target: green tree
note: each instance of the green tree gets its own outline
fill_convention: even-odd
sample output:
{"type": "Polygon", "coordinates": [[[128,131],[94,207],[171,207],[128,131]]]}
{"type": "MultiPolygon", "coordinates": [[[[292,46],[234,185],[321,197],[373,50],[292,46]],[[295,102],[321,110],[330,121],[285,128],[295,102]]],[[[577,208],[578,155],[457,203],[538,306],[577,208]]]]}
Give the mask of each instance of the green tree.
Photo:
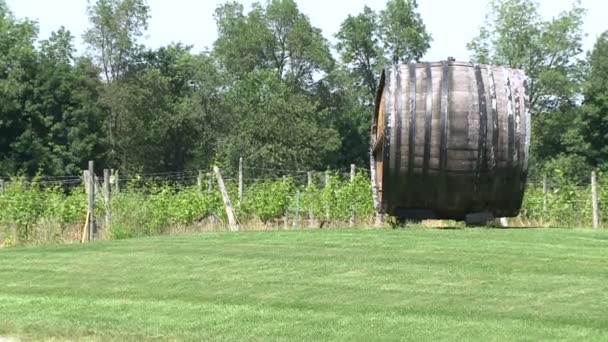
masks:
{"type": "Polygon", "coordinates": [[[0,100],[3,104],[0,109],[0,172],[6,174],[24,173],[32,175],[41,169],[45,174],[55,175],[76,174],[84,167],[85,161],[93,157],[103,162],[104,152],[101,125],[101,113],[97,106],[99,83],[98,78],[99,70],[95,68],[85,59],[74,59],[73,38],[69,31],[62,28],[52,33],[50,38],[40,42],[40,49],[36,50],[33,43],[37,38],[37,25],[29,20],[17,20],[10,13],[5,3],[0,1],[0,64],[7,66],[0,71],[0,100]]]}
{"type": "Polygon", "coordinates": [[[367,94],[369,94],[372,101],[378,84],[378,78],[380,70],[386,61],[385,57],[380,45],[380,36],[377,14],[365,5],[363,12],[354,17],[350,15],[341,25],[340,31],[336,34],[337,42],[336,47],[344,64],[348,66],[352,73],[356,76],[356,80],[353,80],[358,87],[365,89],[367,94]]]}
{"type": "Polygon", "coordinates": [[[86,165],[86,161],[93,159],[102,164],[105,164],[105,138],[103,132],[103,112],[98,105],[101,87],[98,68],[87,58],[74,58],[73,35],[68,31],[61,27],[57,32],[53,32],[48,40],[41,41],[39,55],[38,71],[36,77],[36,90],[31,98],[31,109],[37,119],[35,131],[43,143],[45,152],[42,156],[46,171],[55,174],[78,174],[86,165]]]}
{"type": "Polygon", "coordinates": [[[589,163],[595,167],[600,167],[605,170],[608,169],[608,147],[606,143],[608,140],[608,30],[599,36],[589,57],[589,73],[584,88],[584,103],[581,109],[581,133],[584,140],[588,145],[585,153],[589,163]]]}
{"type": "Polygon", "coordinates": [[[411,61],[419,61],[430,46],[432,39],[431,35],[428,33],[419,13],[417,11],[418,5],[416,0],[388,0],[385,10],[381,11],[379,20],[381,35],[384,47],[387,52],[389,59],[394,63],[402,62],[407,64],[411,61]]]}
{"type": "Polygon", "coordinates": [[[142,47],[137,43],[137,39],[141,37],[147,28],[149,16],[149,7],[146,0],[96,0],[94,4],[89,3],[87,11],[91,27],[83,34],[84,40],[89,46],[96,60],[99,64],[108,83],[121,77],[128,69],[133,57],[137,56],[142,47]]]}
{"type": "Polygon", "coordinates": [[[346,20],[342,23],[339,31],[336,35],[337,41],[336,48],[344,65],[350,70],[354,77],[354,81],[358,88],[362,88],[366,91],[353,95],[362,97],[368,107],[371,108],[375,98],[379,75],[387,62],[398,63],[407,63],[420,60],[429,48],[433,37],[428,33],[417,9],[418,5],[416,0],[389,0],[385,9],[378,14],[365,5],[363,12],[355,16],[349,15],[346,20]]]}
{"type": "Polygon", "coordinates": [[[323,168],[332,155],[338,151],[340,144],[340,138],[336,130],[328,125],[330,114],[327,110],[320,109],[318,104],[305,95],[293,91],[291,86],[277,78],[273,70],[264,70],[251,73],[236,83],[226,96],[224,108],[222,112],[229,120],[219,141],[218,159],[221,163],[234,168],[240,157],[245,158],[247,164],[255,168],[276,169],[316,169],[323,168]]]}
{"type": "Polygon", "coordinates": [[[95,3],[88,2],[87,12],[90,26],[85,32],[83,37],[93,58],[101,69],[107,85],[100,104],[106,113],[105,127],[110,147],[109,157],[115,165],[120,163],[119,159],[124,156],[124,150],[120,150],[119,122],[129,119],[121,118],[119,109],[127,104],[118,103],[118,99],[125,99],[124,96],[116,97],[107,95],[115,94],[124,89],[124,85],[113,84],[118,82],[132,69],[137,65],[143,54],[144,47],[137,42],[147,28],[149,16],[149,7],[146,0],[95,0],[95,3]]]}
{"type": "Polygon", "coordinates": [[[532,141],[531,152],[533,159],[530,165],[533,173],[549,167],[559,167],[565,170],[586,170],[586,166],[573,164],[581,161],[580,154],[586,147],[580,136],[578,124],[578,106],[585,69],[585,63],[579,57],[582,51],[582,24],[585,11],[577,1],[570,9],[562,12],[552,20],[544,20],[538,10],[539,4],[532,0],[492,0],[489,5],[485,21],[481,27],[479,35],[466,45],[473,53],[472,59],[478,62],[500,65],[524,70],[529,79],[528,86],[532,119],[532,141]]]}
{"type": "Polygon", "coordinates": [[[371,118],[374,106],[379,77],[383,67],[389,62],[396,63],[408,63],[412,61],[419,61],[429,48],[432,40],[417,10],[418,5],[416,0],[389,0],[385,9],[378,14],[365,5],[361,14],[350,16],[342,23],[339,31],[336,35],[337,41],[336,48],[340,55],[342,66],[333,72],[330,78],[320,86],[318,95],[323,102],[332,112],[333,125],[338,129],[343,140],[342,149],[337,160],[337,166],[353,162],[369,164],[369,137],[371,118]]]}
{"type": "Polygon", "coordinates": [[[214,52],[222,62],[223,66],[230,72],[240,76],[253,71],[269,69],[274,71],[281,79],[303,87],[311,86],[316,74],[329,71],[333,65],[328,41],[321,35],[321,30],[312,26],[308,17],[300,12],[294,0],[271,0],[264,6],[254,2],[251,12],[244,14],[242,5],[235,2],[230,2],[220,6],[216,9],[215,16],[219,35],[214,44],[214,52]]]}
{"type": "Polygon", "coordinates": [[[36,73],[37,53],[32,42],[37,38],[38,28],[36,24],[29,20],[17,20],[10,11],[4,0],[0,0],[0,65],[4,66],[0,68],[0,114],[0,172],[6,175],[21,169],[35,167],[35,163],[28,165],[22,165],[26,160],[17,146],[26,144],[28,140],[32,141],[32,153],[37,153],[38,138],[33,135],[31,125],[28,121],[29,114],[27,107],[28,101],[34,90],[36,73]]]}
{"type": "Polygon", "coordinates": [[[199,168],[204,165],[193,165],[194,160],[200,163],[208,164],[214,153],[216,121],[219,117],[217,108],[221,98],[221,84],[214,61],[207,55],[192,55],[190,47],[179,44],[169,46],[146,52],[142,58],[144,62],[138,66],[138,71],[130,73],[118,82],[112,84],[105,96],[110,97],[117,115],[116,130],[116,151],[122,169],[132,170],[143,169],[148,172],[179,171],[189,167],[199,168]]]}
{"type": "Polygon", "coordinates": [[[531,111],[536,114],[557,109],[565,103],[574,103],[576,97],[579,93],[583,70],[579,56],[582,52],[582,40],[584,35],[582,30],[583,18],[586,11],[576,2],[570,10],[561,12],[558,16],[548,21],[544,21],[538,10],[538,3],[532,0],[492,0],[489,5],[488,13],[477,37],[467,44],[467,48],[473,52],[472,59],[478,62],[496,64],[524,70],[530,79],[529,84],[531,111]]]}

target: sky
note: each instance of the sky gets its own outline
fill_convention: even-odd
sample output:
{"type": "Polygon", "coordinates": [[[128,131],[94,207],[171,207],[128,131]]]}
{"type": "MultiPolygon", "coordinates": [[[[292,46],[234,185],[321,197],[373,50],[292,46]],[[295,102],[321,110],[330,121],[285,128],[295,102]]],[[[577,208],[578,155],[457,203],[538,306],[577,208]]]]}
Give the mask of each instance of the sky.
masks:
{"type": "MultiPolygon", "coordinates": [[[[149,0],[152,16],[144,42],[149,48],[155,48],[176,42],[194,46],[194,51],[199,52],[211,47],[217,35],[213,14],[215,8],[228,0],[149,0]]],[[[429,61],[443,60],[450,56],[460,60],[469,60],[471,53],[466,49],[466,45],[477,33],[483,21],[487,6],[487,0],[468,0],[464,1],[446,0],[418,0],[420,13],[427,29],[433,36],[431,47],[423,59],[429,61]]],[[[80,53],[86,52],[82,40],[82,34],[88,27],[86,14],[87,0],[6,0],[14,15],[20,18],[27,17],[38,21],[40,28],[40,38],[46,38],[54,31],[63,25],[76,37],[76,45],[80,53]]],[[[365,4],[378,11],[384,7],[386,0],[296,0],[301,11],[309,17],[313,25],[321,29],[325,37],[334,42],[334,36],[343,20],[350,14],[355,15],[361,12],[365,4]]],[[[584,31],[589,35],[585,38],[583,48],[590,51],[598,36],[608,28],[608,22],[605,18],[608,11],[608,0],[582,0],[582,7],[589,9],[585,18],[584,31]]],[[[549,19],[570,8],[574,0],[539,0],[541,13],[545,18],[549,19]]],[[[248,9],[253,0],[239,0],[248,9]]]]}

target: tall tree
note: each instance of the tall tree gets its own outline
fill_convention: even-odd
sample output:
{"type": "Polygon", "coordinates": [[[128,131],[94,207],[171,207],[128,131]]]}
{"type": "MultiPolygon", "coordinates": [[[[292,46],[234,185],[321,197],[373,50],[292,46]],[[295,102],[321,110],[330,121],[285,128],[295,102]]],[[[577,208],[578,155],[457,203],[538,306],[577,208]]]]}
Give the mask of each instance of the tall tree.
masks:
{"type": "Polygon", "coordinates": [[[306,87],[312,85],[315,75],[329,71],[334,66],[327,40],[322,35],[320,29],[313,27],[308,17],[301,13],[294,0],[271,0],[264,6],[254,3],[250,12],[245,15],[243,6],[235,2],[230,2],[218,7],[215,14],[219,35],[214,44],[216,53],[227,70],[241,76],[252,71],[268,69],[273,70],[282,79],[306,87]]]}
{"type": "Polygon", "coordinates": [[[398,63],[407,63],[411,61],[419,61],[424,55],[430,46],[433,37],[428,33],[420,15],[417,11],[418,4],[416,0],[389,0],[385,9],[378,14],[365,5],[363,12],[355,16],[350,16],[342,23],[339,32],[335,35],[338,41],[336,47],[344,64],[351,72],[359,88],[365,89],[362,100],[371,108],[374,100],[379,76],[381,69],[387,62],[398,63]]]}
{"type": "MultiPolygon", "coordinates": [[[[216,65],[207,55],[192,55],[190,47],[179,44],[175,44],[146,52],[137,71],[130,73],[110,88],[105,96],[112,98],[115,111],[120,114],[116,123],[116,149],[119,163],[123,169],[143,169],[149,172],[178,171],[194,166],[192,160],[208,163],[215,152],[213,143],[214,137],[215,121],[220,118],[218,108],[223,84],[219,83],[216,65]]],[[[196,168],[207,165],[199,164],[196,168]]]]}
{"type": "Polygon", "coordinates": [[[143,34],[147,28],[149,16],[149,7],[146,0],[96,0],[94,4],[89,3],[87,10],[91,27],[84,34],[83,39],[88,45],[102,69],[107,83],[117,79],[127,71],[129,64],[133,57],[137,55],[141,48],[137,41],[143,34]]]}
{"type": "Polygon", "coordinates": [[[106,110],[105,128],[110,144],[110,157],[115,163],[119,163],[120,155],[125,150],[120,150],[118,133],[119,129],[118,125],[121,120],[126,120],[120,116],[127,115],[119,109],[126,108],[123,104],[116,102],[125,97],[106,96],[109,94],[117,94],[124,86],[115,83],[125,76],[129,70],[135,68],[143,53],[144,47],[137,42],[147,28],[149,16],[149,7],[146,0],[97,0],[93,3],[89,2],[87,10],[90,26],[83,35],[84,40],[103,73],[107,87],[104,92],[102,107],[106,110]]]}
{"type": "Polygon", "coordinates": [[[584,87],[584,103],[581,110],[581,132],[583,137],[589,148],[586,149],[586,155],[590,164],[595,167],[600,167],[606,171],[608,168],[608,147],[606,143],[608,140],[608,31],[605,31],[597,40],[592,51],[589,56],[589,74],[584,87]]]}
{"type": "MultiPolygon", "coordinates": [[[[335,71],[320,89],[319,95],[322,100],[333,112],[334,124],[339,131],[343,141],[340,157],[367,164],[369,156],[369,134],[372,115],[380,73],[387,62],[398,63],[406,63],[419,60],[426,53],[432,40],[417,10],[418,5],[416,0],[389,0],[385,9],[378,14],[365,5],[361,13],[355,16],[350,16],[342,23],[339,31],[336,35],[337,41],[336,47],[342,62],[341,68],[335,71]]],[[[338,163],[348,162],[342,159],[338,163]]]]}
{"type": "Polygon", "coordinates": [[[230,119],[219,142],[218,160],[226,165],[235,166],[241,156],[254,168],[273,169],[277,170],[288,169],[317,169],[327,167],[327,162],[339,149],[341,142],[337,132],[330,124],[330,113],[320,108],[318,103],[310,99],[307,95],[293,91],[292,86],[276,77],[276,73],[271,70],[260,70],[248,74],[231,88],[226,98],[222,113],[230,119]]]}
{"type": "Polygon", "coordinates": [[[472,59],[478,62],[500,65],[524,70],[529,78],[528,87],[530,98],[530,109],[532,116],[532,139],[531,152],[533,159],[530,165],[532,173],[548,167],[558,167],[564,170],[585,170],[584,166],[571,164],[581,162],[579,151],[585,149],[576,125],[578,114],[578,105],[585,68],[584,62],[579,56],[582,51],[582,26],[585,10],[580,7],[580,2],[574,3],[572,7],[550,20],[544,20],[538,10],[539,4],[533,0],[492,0],[489,5],[487,14],[478,36],[466,45],[473,53],[472,59]]]}
{"type": "Polygon", "coordinates": [[[390,60],[394,63],[402,62],[407,64],[411,61],[418,61],[428,49],[432,40],[432,36],[428,33],[419,13],[417,11],[418,5],[416,0],[389,0],[386,5],[386,9],[380,12],[380,27],[383,43],[390,60]]]}
{"type": "Polygon", "coordinates": [[[316,97],[319,83],[332,71],[334,62],[331,55],[329,44],[319,29],[312,26],[308,17],[301,13],[294,0],[272,0],[263,5],[254,2],[250,11],[245,13],[242,5],[232,2],[219,6],[215,14],[219,35],[214,44],[214,52],[229,75],[226,98],[223,102],[222,113],[225,118],[221,125],[218,155],[218,161],[234,166],[242,156],[249,163],[268,168],[312,168],[325,167],[340,145],[339,136],[329,120],[329,112],[316,97]]]}
{"type": "Polygon", "coordinates": [[[0,95],[0,145],[0,172],[7,174],[22,170],[37,167],[37,161],[28,161],[23,153],[27,151],[27,142],[31,141],[31,153],[37,153],[38,138],[34,135],[29,118],[31,114],[27,106],[34,91],[37,63],[37,53],[33,44],[38,35],[38,27],[33,21],[16,19],[10,11],[4,0],[0,0],[0,66],[0,95]]]}
{"type": "Polygon", "coordinates": [[[85,59],[74,59],[73,36],[64,27],[52,33],[50,38],[40,42],[40,50],[35,49],[34,42],[37,38],[37,27],[33,22],[26,20],[17,20],[9,12],[4,2],[0,0],[0,64],[7,66],[0,71],[0,126],[0,173],[11,174],[21,172],[32,174],[40,170],[47,174],[54,175],[76,174],[84,165],[84,161],[94,156],[102,163],[104,154],[100,112],[97,106],[97,99],[99,87],[99,70],[95,68],[85,59]]]}
{"type": "Polygon", "coordinates": [[[349,15],[341,25],[340,31],[335,35],[338,41],[336,47],[340,55],[342,62],[349,67],[351,71],[356,77],[356,84],[361,88],[365,89],[367,93],[371,95],[372,101],[377,86],[380,69],[386,60],[383,52],[381,48],[379,27],[377,14],[370,8],[365,6],[363,12],[355,16],[349,15]]]}
{"type": "Polygon", "coordinates": [[[538,10],[539,4],[532,0],[491,0],[485,20],[481,27],[479,35],[467,44],[467,48],[473,52],[472,59],[481,63],[490,63],[524,70],[530,79],[529,85],[531,109],[533,114],[555,110],[565,103],[574,103],[575,98],[580,92],[582,70],[579,56],[582,52],[582,43],[583,33],[582,29],[583,17],[586,12],[577,1],[570,10],[564,11],[550,21],[544,21],[538,10]]]}

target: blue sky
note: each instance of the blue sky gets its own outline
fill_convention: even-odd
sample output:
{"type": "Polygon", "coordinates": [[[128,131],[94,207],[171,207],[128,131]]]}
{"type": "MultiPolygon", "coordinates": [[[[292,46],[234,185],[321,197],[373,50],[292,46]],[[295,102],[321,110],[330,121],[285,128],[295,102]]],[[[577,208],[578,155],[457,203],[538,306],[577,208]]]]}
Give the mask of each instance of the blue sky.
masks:
{"type": "MultiPolygon", "coordinates": [[[[215,24],[212,15],[217,5],[226,1],[212,0],[149,0],[152,16],[149,29],[144,43],[150,47],[158,47],[174,42],[181,42],[194,46],[194,51],[200,51],[212,45],[216,35],[215,24]]],[[[483,21],[487,1],[483,0],[456,1],[452,0],[418,0],[420,13],[434,39],[430,49],[424,59],[431,61],[444,59],[450,55],[459,60],[468,60],[470,55],[465,46],[468,41],[476,35],[479,26],[483,21]]],[[[40,26],[40,38],[46,38],[53,31],[63,25],[77,37],[77,45],[79,52],[84,53],[81,36],[88,25],[86,14],[87,0],[7,0],[9,6],[17,17],[26,17],[37,20],[40,26]]],[[[322,29],[325,36],[331,40],[339,28],[340,23],[350,14],[358,14],[366,4],[377,11],[384,7],[385,0],[297,0],[300,9],[308,15],[313,25],[322,29]]],[[[591,49],[595,40],[603,31],[608,30],[608,20],[605,19],[608,12],[608,0],[582,0],[582,5],[589,10],[585,19],[584,31],[588,34],[584,42],[584,49],[591,49]]],[[[571,7],[573,0],[540,0],[540,11],[543,16],[550,18],[571,7]]],[[[242,0],[247,8],[253,1],[242,0]]]]}

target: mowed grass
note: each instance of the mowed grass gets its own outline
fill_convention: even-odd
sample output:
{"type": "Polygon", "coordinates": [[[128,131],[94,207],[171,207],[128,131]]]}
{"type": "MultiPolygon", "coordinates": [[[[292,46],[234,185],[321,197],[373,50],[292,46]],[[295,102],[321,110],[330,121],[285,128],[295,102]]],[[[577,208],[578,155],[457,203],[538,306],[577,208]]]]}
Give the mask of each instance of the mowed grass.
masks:
{"type": "Polygon", "coordinates": [[[466,229],[460,230],[434,230],[426,229],[394,230],[338,229],[279,232],[216,233],[150,238],[80,245],[9,249],[0,251],[0,336],[31,340],[402,340],[608,340],[608,231],[547,229],[541,230],[466,229]]]}

